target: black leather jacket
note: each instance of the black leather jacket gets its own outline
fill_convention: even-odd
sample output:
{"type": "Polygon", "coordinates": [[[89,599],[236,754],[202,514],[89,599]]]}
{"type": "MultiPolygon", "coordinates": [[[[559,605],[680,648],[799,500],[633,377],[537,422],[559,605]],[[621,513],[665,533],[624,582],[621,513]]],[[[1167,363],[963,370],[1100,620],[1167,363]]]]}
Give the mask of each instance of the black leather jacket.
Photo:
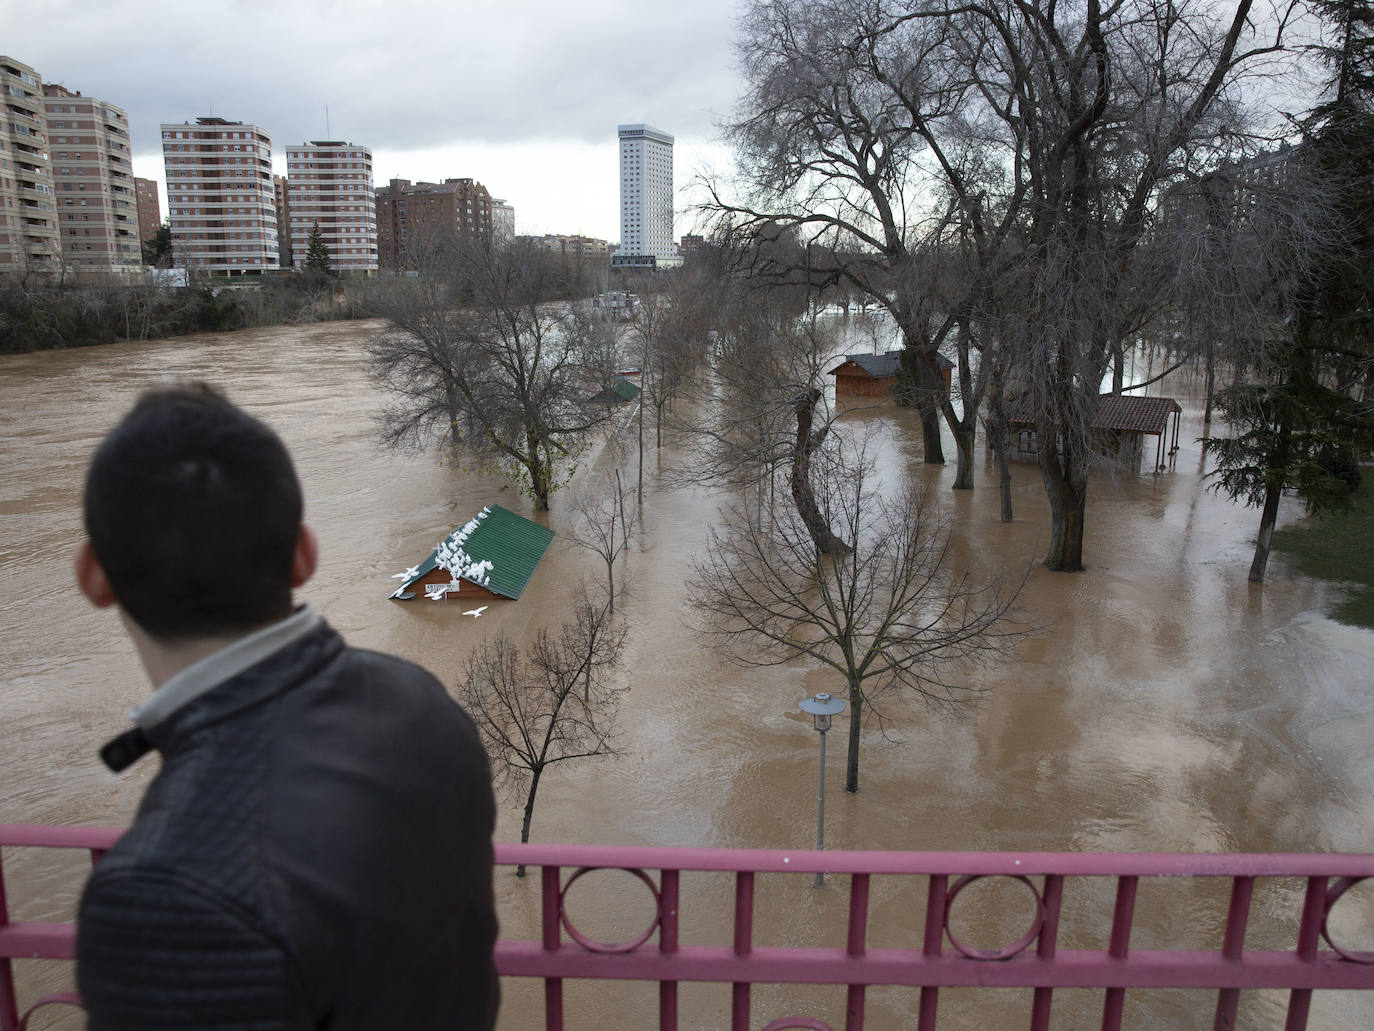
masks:
{"type": "Polygon", "coordinates": [[[493,1026],[500,993],[491,954],[496,935],[491,852],[494,806],[488,763],[471,721],[430,674],[401,659],[348,647],[324,624],[176,711],[147,734],[164,759],[131,828],[97,866],[82,897],[78,934],[78,980],[92,1031],[176,1029],[487,1029],[493,1026]]]}

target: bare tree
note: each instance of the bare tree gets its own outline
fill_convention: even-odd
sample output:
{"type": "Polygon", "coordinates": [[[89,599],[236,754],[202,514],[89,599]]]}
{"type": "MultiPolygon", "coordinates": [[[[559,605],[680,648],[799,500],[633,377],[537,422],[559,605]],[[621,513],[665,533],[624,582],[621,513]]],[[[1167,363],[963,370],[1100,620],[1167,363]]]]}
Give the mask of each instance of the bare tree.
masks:
{"type": "Polygon", "coordinates": [[[870,717],[881,727],[889,715],[888,704],[915,697],[941,709],[958,711],[975,690],[966,680],[971,666],[998,654],[1010,638],[1026,630],[1013,619],[1012,607],[1023,582],[999,574],[980,579],[965,568],[953,568],[949,525],[917,481],[883,496],[861,454],[849,461],[834,461],[819,480],[823,512],[853,544],[842,556],[820,554],[802,517],[787,509],[765,524],[748,505],[735,505],[727,514],[722,532],[713,532],[695,572],[691,592],[705,632],[725,656],[745,667],[778,665],[809,658],[832,668],[845,682],[851,713],[845,790],[858,791],[861,729],[870,717]]]}
{"type": "MultiPolygon", "coordinates": [[[[490,757],[497,786],[523,798],[522,842],[528,841],[538,790],[545,771],[554,765],[615,755],[612,737],[622,690],[609,679],[622,654],[626,627],[612,622],[610,600],[593,601],[583,590],[573,602],[573,617],[555,633],[543,628],[525,650],[501,633],[468,658],[459,688],[459,698],[475,722],[490,757]]],[[[525,876],[522,864],[516,875],[525,876]]]]}
{"type": "Polygon", "coordinates": [[[569,539],[576,545],[591,551],[600,557],[605,566],[608,579],[607,592],[612,612],[617,592],[614,567],[620,556],[626,552],[638,534],[639,506],[626,503],[635,494],[622,480],[620,469],[616,468],[609,492],[580,497],[574,506],[579,519],[569,539]]]}
{"type": "Polygon", "coordinates": [[[576,317],[572,305],[549,303],[554,269],[547,256],[526,245],[492,251],[435,236],[412,247],[418,267],[418,276],[394,279],[376,291],[374,303],[389,325],[370,345],[373,374],[393,392],[394,400],[384,414],[384,439],[394,445],[420,445],[439,437],[473,460],[519,478],[539,509],[548,510],[549,496],[607,412],[586,402],[601,386],[600,348],[583,338],[590,322],[576,317]]]}

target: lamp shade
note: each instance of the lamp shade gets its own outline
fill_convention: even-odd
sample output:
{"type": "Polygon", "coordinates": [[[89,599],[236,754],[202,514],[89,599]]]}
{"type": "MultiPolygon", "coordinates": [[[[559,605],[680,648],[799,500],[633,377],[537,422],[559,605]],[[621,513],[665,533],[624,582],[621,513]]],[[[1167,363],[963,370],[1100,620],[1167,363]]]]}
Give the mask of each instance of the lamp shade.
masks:
{"type": "Polygon", "coordinates": [[[801,710],[813,716],[813,723],[816,730],[823,733],[830,729],[831,717],[845,711],[846,703],[842,700],[833,697],[827,693],[821,692],[814,696],[803,699],[799,704],[801,710]]]}

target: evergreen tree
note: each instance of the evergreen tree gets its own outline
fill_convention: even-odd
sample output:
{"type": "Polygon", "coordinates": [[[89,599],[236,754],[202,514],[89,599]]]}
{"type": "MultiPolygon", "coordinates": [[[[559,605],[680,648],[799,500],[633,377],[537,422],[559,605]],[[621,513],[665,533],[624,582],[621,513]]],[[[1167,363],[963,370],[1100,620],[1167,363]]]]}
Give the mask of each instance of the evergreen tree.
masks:
{"type": "Polygon", "coordinates": [[[319,224],[315,220],[309,235],[305,263],[306,269],[328,275],[332,273],[329,251],[319,224]]]}
{"type": "Polygon", "coordinates": [[[1296,292],[1282,331],[1268,344],[1257,367],[1267,371],[1264,382],[1236,385],[1218,394],[1218,407],[1238,432],[1235,437],[1207,440],[1203,447],[1217,459],[1217,487],[1233,498],[1262,509],[1261,525],[1249,580],[1263,582],[1279,501],[1288,489],[1303,499],[1310,513],[1347,507],[1360,482],[1359,458],[1374,449],[1374,317],[1374,64],[1374,0],[1317,0],[1316,6],[1332,33],[1331,44],[1319,50],[1333,70],[1327,98],[1301,122],[1305,138],[1295,158],[1301,166],[1298,178],[1330,199],[1332,225],[1327,244],[1316,254],[1308,279],[1296,292]]]}

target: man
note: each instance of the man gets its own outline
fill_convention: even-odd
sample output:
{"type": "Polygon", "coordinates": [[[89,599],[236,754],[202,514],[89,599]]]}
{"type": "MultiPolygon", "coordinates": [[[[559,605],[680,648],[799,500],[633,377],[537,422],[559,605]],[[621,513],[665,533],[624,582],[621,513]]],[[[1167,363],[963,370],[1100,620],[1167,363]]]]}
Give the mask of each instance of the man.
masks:
{"type": "Polygon", "coordinates": [[[86,532],[75,561],[78,586],[96,607],[115,606],[156,690],[132,715],[134,726],[102,749],[102,758],[118,771],[154,747],[163,759],[131,828],[97,865],[79,911],[77,976],[92,1031],[155,1031],[159,1029],[487,1029],[493,1025],[499,994],[492,956],[495,934],[491,841],[495,809],[487,760],[472,723],[430,674],[401,659],[348,647],[307,604],[293,609],[292,590],[308,581],[317,563],[316,537],[302,522],[301,491],[288,452],[273,432],[203,384],[148,393],[100,445],[88,470],[84,503],[86,532]]]}

